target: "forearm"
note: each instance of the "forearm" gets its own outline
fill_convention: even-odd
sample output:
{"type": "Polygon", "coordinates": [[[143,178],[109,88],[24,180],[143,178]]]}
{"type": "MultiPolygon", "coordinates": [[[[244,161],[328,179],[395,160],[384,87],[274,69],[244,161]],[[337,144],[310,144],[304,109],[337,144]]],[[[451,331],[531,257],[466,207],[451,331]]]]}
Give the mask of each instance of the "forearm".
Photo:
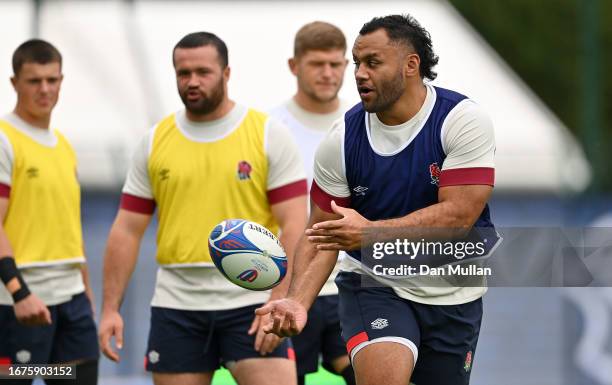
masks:
{"type": "MultiPolygon", "coordinates": [[[[0,226],[0,259],[5,258],[13,258],[13,251],[9,241],[3,228],[3,226],[0,226]]],[[[5,283],[5,287],[11,295],[21,289],[21,284],[18,278],[16,277],[5,283]]]]}
{"type": "Polygon", "coordinates": [[[456,186],[441,188],[439,194],[439,202],[411,213],[401,218],[382,220],[373,222],[373,227],[384,230],[385,234],[378,234],[384,236],[388,233],[408,238],[433,238],[448,237],[452,238],[464,236],[472,227],[484,209],[492,191],[492,187],[476,185],[472,186],[456,186]]]}
{"type": "Polygon", "coordinates": [[[291,282],[291,278],[293,270],[295,251],[301,235],[304,229],[304,224],[292,224],[283,230],[280,237],[281,243],[284,247],[287,258],[287,269],[285,277],[280,284],[271,290],[270,298],[275,299],[282,298],[286,296],[291,282]]]}
{"type": "Polygon", "coordinates": [[[316,245],[308,241],[308,236],[302,236],[297,246],[291,283],[289,290],[288,297],[293,299],[299,302],[308,309],[312,304],[326,281],[329,277],[336,263],[338,255],[338,251],[325,251],[317,250],[316,245]]]}
{"type": "Polygon", "coordinates": [[[110,233],[104,258],[103,279],[103,310],[118,311],[121,305],[124,293],[127,287],[130,278],[136,265],[140,243],[140,238],[132,234],[113,228],[110,233]]]}

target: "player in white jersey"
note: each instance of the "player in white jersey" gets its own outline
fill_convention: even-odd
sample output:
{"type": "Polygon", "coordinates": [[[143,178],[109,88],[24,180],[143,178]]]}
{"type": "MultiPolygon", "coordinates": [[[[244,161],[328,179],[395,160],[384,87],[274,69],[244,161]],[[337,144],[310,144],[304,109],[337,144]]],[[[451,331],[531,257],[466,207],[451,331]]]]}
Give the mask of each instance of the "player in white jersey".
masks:
{"type": "MultiPolygon", "coordinates": [[[[314,179],[312,174],[315,150],[335,121],[342,117],[351,105],[337,96],[342,85],[347,62],[346,55],[346,40],[341,30],[335,26],[325,22],[316,21],[305,25],[297,32],[294,42],[294,55],[288,62],[290,69],[297,81],[297,91],[295,95],[271,111],[271,115],[279,119],[288,126],[297,142],[306,166],[309,183],[314,179]]],[[[302,333],[292,338],[295,351],[299,384],[304,384],[306,374],[316,372],[319,364],[319,355],[323,357],[322,366],[330,371],[343,376],[348,385],[354,384],[354,375],[341,335],[341,330],[338,315],[338,291],[334,282],[339,268],[338,262],[336,267],[321,290],[317,299],[309,311],[307,324],[302,333]]]]}
{"type": "Polygon", "coordinates": [[[314,203],[306,236],[301,239],[296,252],[295,271],[288,297],[257,310],[258,314],[273,313],[273,319],[267,330],[282,335],[292,335],[301,331],[307,319],[306,312],[335,263],[338,250],[346,250],[349,254],[336,281],[339,288],[342,329],[358,383],[365,385],[385,384],[448,385],[468,384],[482,316],[482,296],[487,288],[454,286],[445,282],[445,277],[423,277],[404,279],[401,287],[383,279],[380,286],[362,285],[362,276],[373,273],[361,260],[362,237],[367,229],[385,229],[411,239],[424,237],[428,228],[469,229],[478,226],[492,228],[487,203],[494,181],[494,134],[490,119],[477,104],[461,94],[424,83],[424,78],[433,79],[437,76],[432,69],[437,63],[429,34],[415,19],[407,15],[393,15],[373,19],[362,27],[353,47],[355,78],[362,103],[352,108],[332,130],[317,150],[311,199],[314,203]]]}

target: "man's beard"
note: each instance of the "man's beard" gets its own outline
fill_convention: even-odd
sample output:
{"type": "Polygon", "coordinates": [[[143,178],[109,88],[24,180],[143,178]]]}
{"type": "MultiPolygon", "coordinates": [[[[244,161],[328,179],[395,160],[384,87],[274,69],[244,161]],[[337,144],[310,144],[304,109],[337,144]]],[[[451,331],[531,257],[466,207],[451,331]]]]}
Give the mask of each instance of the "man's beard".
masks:
{"type": "Polygon", "coordinates": [[[367,104],[362,101],[362,104],[365,110],[370,113],[375,113],[384,111],[388,109],[400,98],[404,91],[405,85],[401,72],[398,72],[394,79],[382,81],[378,87],[376,87],[376,97],[367,104]]]}
{"type": "Polygon", "coordinates": [[[187,99],[188,90],[179,94],[185,106],[186,110],[195,115],[204,115],[208,114],[212,112],[220,105],[224,98],[225,94],[224,95],[223,79],[220,79],[219,83],[212,89],[209,96],[203,95],[201,99],[196,102],[192,102],[187,99]]]}

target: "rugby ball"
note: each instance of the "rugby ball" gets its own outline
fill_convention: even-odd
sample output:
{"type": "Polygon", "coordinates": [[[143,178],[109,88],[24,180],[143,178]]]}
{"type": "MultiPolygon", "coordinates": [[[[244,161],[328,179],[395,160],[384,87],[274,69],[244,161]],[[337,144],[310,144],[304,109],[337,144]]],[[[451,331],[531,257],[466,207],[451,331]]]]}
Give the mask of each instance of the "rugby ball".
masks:
{"type": "Polygon", "coordinates": [[[209,236],[209,251],[212,260],[221,273],[231,282],[246,289],[255,290],[267,290],[279,284],[285,276],[287,269],[287,260],[285,252],[278,238],[265,227],[253,222],[242,219],[229,219],[223,221],[214,227],[209,236]]]}

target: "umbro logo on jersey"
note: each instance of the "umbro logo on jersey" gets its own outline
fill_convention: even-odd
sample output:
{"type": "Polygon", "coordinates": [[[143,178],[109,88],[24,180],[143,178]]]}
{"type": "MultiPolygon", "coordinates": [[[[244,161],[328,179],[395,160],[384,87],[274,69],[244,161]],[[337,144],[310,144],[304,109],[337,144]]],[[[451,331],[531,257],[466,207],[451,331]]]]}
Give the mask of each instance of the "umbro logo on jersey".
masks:
{"type": "Polygon", "coordinates": [[[159,174],[160,180],[161,181],[163,181],[169,179],[170,174],[170,170],[165,168],[165,169],[160,170],[159,174]]]}
{"type": "Polygon", "coordinates": [[[354,190],[356,196],[365,196],[365,194],[368,189],[367,187],[362,186],[358,186],[354,188],[353,187],[353,192],[354,190]]]}
{"type": "Polygon", "coordinates": [[[26,170],[27,177],[30,178],[37,178],[39,175],[39,169],[35,167],[31,167],[26,170]]]}
{"type": "Polygon", "coordinates": [[[377,318],[377,319],[371,322],[371,325],[372,329],[376,329],[378,330],[383,329],[389,326],[388,320],[387,319],[377,318]]]}

